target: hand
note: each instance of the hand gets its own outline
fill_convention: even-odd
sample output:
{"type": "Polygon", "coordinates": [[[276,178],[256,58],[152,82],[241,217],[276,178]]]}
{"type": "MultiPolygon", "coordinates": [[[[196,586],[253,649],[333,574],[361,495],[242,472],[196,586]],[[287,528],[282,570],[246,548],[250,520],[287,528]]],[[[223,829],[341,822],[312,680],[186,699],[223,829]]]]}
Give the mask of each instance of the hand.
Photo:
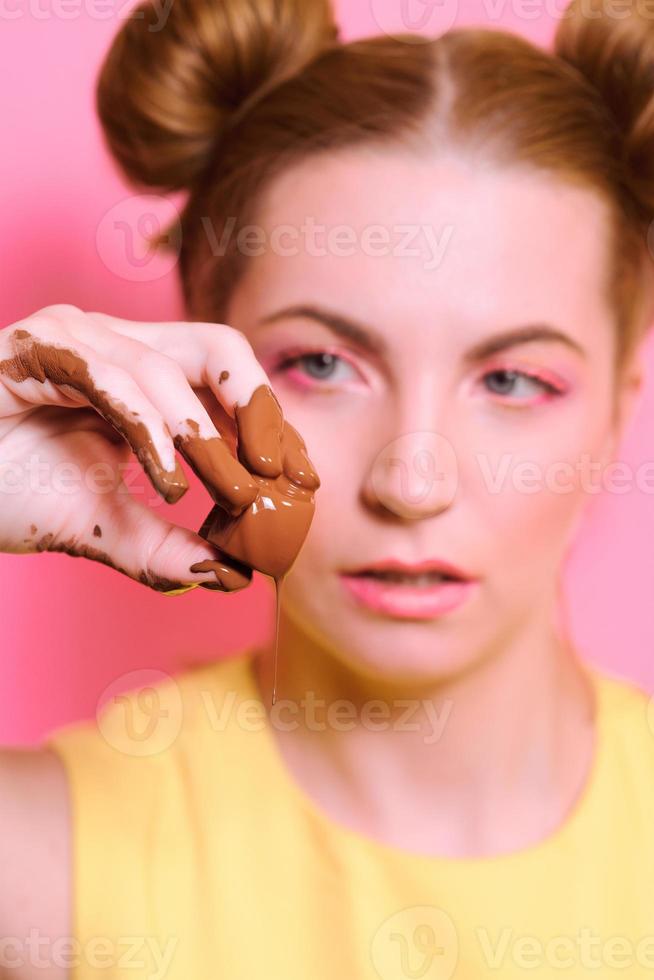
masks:
{"type": "Polygon", "coordinates": [[[176,526],[130,494],[121,473],[134,453],[156,491],[168,504],[177,502],[189,487],[175,452],[176,448],[206,486],[215,502],[235,516],[251,504],[259,489],[251,473],[274,477],[283,472],[299,482],[317,479],[299,435],[284,421],[279,403],[269,428],[250,418],[247,434],[239,431],[237,407],[246,405],[257,388],[271,384],[243,334],[225,324],[187,322],[157,323],[134,322],[61,304],[45,308],[0,331],[0,551],[16,553],[58,551],[102,562],[151,588],[168,593],[197,586],[233,591],[248,585],[253,571],[229,559],[190,530],[176,526]],[[56,481],[64,466],[67,476],[65,493],[56,481]]]}

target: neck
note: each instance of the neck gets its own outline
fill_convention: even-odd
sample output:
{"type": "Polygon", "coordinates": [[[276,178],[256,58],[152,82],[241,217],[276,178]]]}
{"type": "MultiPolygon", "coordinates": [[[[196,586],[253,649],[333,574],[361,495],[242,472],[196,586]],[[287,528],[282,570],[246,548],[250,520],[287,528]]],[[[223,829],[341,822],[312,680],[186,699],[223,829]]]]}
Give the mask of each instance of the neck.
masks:
{"type": "Polygon", "coordinates": [[[567,639],[559,634],[551,605],[542,604],[540,614],[521,624],[494,649],[485,650],[467,670],[413,684],[362,673],[314,641],[281,610],[277,705],[272,710],[273,644],[260,649],[254,665],[264,703],[269,706],[272,729],[285,762],[297,782],[334,819],[368,835],[407,849],[458,856],[500,852],[530,845],[560,826],[586,783],[594,751],[593,696],[583,667],[567,639]]]}

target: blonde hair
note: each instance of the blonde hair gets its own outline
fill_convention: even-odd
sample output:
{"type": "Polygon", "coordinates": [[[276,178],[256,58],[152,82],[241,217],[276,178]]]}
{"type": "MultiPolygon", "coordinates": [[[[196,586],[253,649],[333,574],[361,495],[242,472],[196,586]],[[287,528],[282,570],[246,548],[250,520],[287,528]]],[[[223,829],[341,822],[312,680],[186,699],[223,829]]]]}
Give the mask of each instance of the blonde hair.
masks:
{"type": "Polygon", "coordinates": [[[181,218],[180,274],[188,314],[196,319],[220,321],[247,259],[236,247],[238,229],[252,223],[263,192],[284,169],[322,153],[363,144],[470,148],[506,165],[525,164],[599,193],[610,209],[611,273],[606,292],[616,316],[618,367],[625,362],[645,327],[649,224],[654,216],[654,22],[643,0],[614,19],[599,0],[572,1],[559,23],[551,53],[508,31],[465,28],[410,44],[408,36],[377,36],[341,44],[328,0],[175,0],[161,29],[151,2],[142,3],[118,32],[102,66],[97,87],[98,112],[110,150],[127,178],[138,188],[189,191],[181,218]],[[218,238],[227,219],[235,223],[225,254],[213,255],[202,220],[209,220],[218,238]]]}

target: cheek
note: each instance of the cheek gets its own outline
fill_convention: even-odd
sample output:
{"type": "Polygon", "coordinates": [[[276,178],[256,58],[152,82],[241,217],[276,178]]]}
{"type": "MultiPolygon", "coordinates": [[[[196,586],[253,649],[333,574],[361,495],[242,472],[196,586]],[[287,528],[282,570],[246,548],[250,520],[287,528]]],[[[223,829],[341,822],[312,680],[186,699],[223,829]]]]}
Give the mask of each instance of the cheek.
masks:
{"type": "Polygon", "coordinates": [[[483,454],[477,454],[474,477],[469,471],[466,477],[476,488],[478,512],[484,514],[487,527],[492,528],[497,541],[498,555],[515,559],[524,571],[525,565],[541,566],[544,574],[551,572],[563,556],[584,509],[599,488],[602,467],[610,434],[608,406],[600,402],[598,415],[590,415],[589,403],[580,401],[557,413],[550,413],[544,426],[523,428],[517,422],[514,428],[491,437],[486,433],[480,444],[486,445],[483,454]]]}
{"type": "Polygon", "coordinates": [[[352,523],[362,478],[362,460],[367,442],[366,433],[352,424],[352,412],[342,416],[325,408],[311,412],[293,411],[293,406],[280,398],[284,414],[305,440],[309,456],[319,476],[321,484],[315,495],[315,512],[309,536],[300,556],[307,550],[316,551],[320,544],[333,551],[335,542],[342,539],[343,524],[352,523]]]}

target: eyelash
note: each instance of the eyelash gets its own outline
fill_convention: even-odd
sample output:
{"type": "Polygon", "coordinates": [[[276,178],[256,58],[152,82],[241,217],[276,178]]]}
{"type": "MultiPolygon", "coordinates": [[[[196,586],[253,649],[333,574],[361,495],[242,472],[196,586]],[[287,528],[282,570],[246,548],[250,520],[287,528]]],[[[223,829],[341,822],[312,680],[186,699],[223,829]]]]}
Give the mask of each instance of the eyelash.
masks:
{"type": "MultiPolygon", "coordinates": [[[[507,375],[527,380],[534,383],[539,386],[545,399],[554,398],[565,394],[565,390],[560,384],[546,378],[537,372],[531,372],[505,366],[496,366],[483,374],[483,379],[496,375],[507,375]]],[[[512,402],[519,404],[527,400],[517,399],[507,396],[503,399],[503,403],[512,402]]],[[[535,404],[531,400],[528,404],[535,404]]],[[[502,395],[497,396],[502,399],[502,395]]]]}
{"type": "MultiPolygon", "coordinates": [[[[278,362],[274,369],[277,371],[289,371],[303,361],[306,361],[326,355],[333,358],[337,362],[353,367],[348,360],[339,355],[324,349],[314,351],[304,352],[300,354],[290,355],[278,362]]],[[[320,387],[320,380],[315,378],[309,378],[310,383],[314,386],[320,387]]]]}
{"type": "MultiPolygon", "coordinates": [[[[482,380],[502,374],[512,376],[517,379],[525,379],[538,385],[545,397],[551,398],[565,394],[565,389],[552,380],[547,379],[536,372],[530,372],[507,366],[496,366],[482,374],[482,380]]],[[[333,358],[335,362],[350,364],[348,360],[339,355],[329,351],[322,349],[314,351],[288,356],[279,362],[276,366],[276,371],[288,371],[295,367],[302,362],[326,355],[333,358]]],[[[504,404],[513,402],[517,404],[524,403],[525,399],[517,399],[506,396],[498,395],[504,404]]],[[[309,378],[310,386],[321,387],[320,380],[315,378],[309,378]]]]}

